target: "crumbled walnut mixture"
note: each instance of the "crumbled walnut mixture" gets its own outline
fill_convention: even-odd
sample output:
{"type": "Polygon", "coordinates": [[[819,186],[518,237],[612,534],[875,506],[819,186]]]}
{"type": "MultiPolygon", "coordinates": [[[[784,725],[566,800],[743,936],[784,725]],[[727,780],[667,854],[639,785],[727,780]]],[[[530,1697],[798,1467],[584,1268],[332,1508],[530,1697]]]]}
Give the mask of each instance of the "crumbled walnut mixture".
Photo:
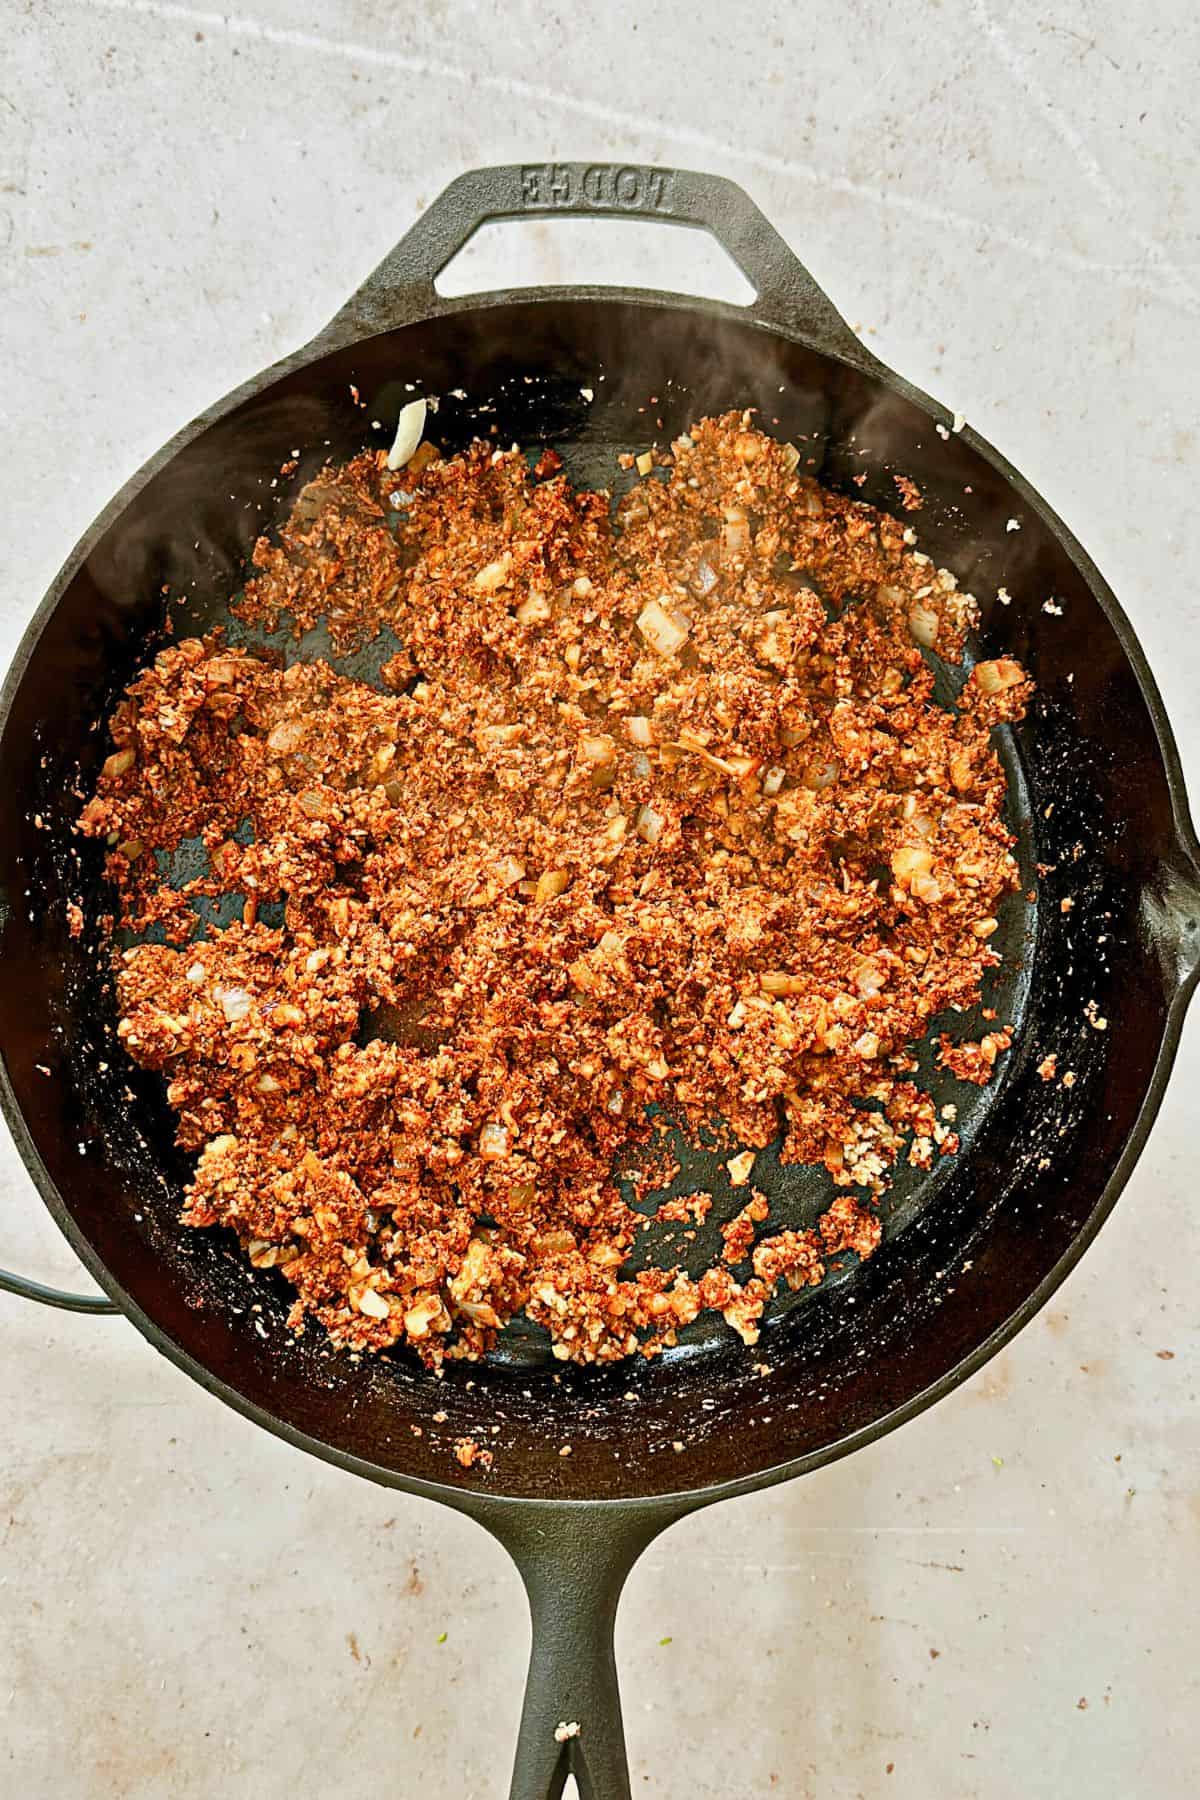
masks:
{"type": "Polygon", "coordinates": [[[960,1080],[982,1086],[990,1080],[999,1054],[1011,1046],[1012,1028],[1006,1027],[998,1031],[985,1034],[978,1042],[966,1042],[955,1045],[944,1033],[939,1040],[938,1063],[960,1080]]]}
{"type": "MultiPolygon", "coordinates": [[[[992,726],[1021,717],[1032,685],[1010,659],[977,664],[953,713],[936,704],[925,649],[959,662],[975,606],[888,515],[820,488],[744,414],[700,422],[620,502],[570,488],[552,451],[536,462],[480,442],[450,461],[426,445],[396,474],[373,452],[310,482],[276,545],[262,540],[240,611],[252,623],[327,624],[337,650],[394,633],[381,691],[314,661],[282,669],[213,637],[167,648],[133,682],[110,720],[113,746],[80,829],[106,841],[124,929],[166,934],[118,953],[121,1041],[136,1063],[164,1074],[181,1145],[197,1156],[184,1222],[232,1227],[255,1268],[278,1268],[295,1290],[294,1327],[312,1315],[338,1344],[361,1350],[408,1344],[427,1363],[483,1356],[519,1310],[547,1328],[556,1357],[590,1363],[657,1351],[708,1307],[751,1344],[775,1284],[815,1285],[832,1255],[871,1255],[881,1234],[871,1206],[906,1147],[920,1165],[958,1145],[911,1082],[911,1048],[940,1012],[978,1001],[999,901],[1018,883],[992,726]],[[729,1149],[781,1142],[783,1161],[823,1164],[840,1191],[816,1229],[753,1235],[767,1213],[758,1195],[725,1230],[726,1256],[754,1273],[622,1268],[643,1220],[623,1199],[613,1172],[634,1145],[644,1179],[655,1162],[649,1104],[690,1132],[723,1120],[729,1149]],[[175,892],[153,854],[201,837],[210,868],[175,892]],[[241,922],[200,929],[194,900],[240,897],[241,922]]],[[[941,1051],[953,1072],[984,1082],[1010,1033],[941,1051]]],[[[702,1221],[711,1199],[692,1195],[659,1214],[702,1221]]]]}

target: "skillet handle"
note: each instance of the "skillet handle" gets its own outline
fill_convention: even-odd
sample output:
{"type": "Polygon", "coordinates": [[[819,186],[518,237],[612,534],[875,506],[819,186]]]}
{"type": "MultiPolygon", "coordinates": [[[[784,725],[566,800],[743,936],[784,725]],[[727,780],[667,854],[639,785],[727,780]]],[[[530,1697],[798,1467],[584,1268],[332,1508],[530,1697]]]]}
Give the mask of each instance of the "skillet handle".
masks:
{"type": "Polygon", "coordinates": [[[875,361],[804,266],[741,187],[723,176],[683,169],[629,164],[549,163],[492,166],[462,174],[439,195],[335,318],[324,338],[344,343],[471,304],[444,300],[434,287],[437,275],[483,224],[490,221],[553,216],[600,216],[670,223],[707,230],[725,249],[756,289],[756,299],[744,310],[749,317],[802,338],[820,350],[866,367],[875,361]]]}
{"type": "Polygon", "coordinates": [[[49,1306],[80,1313],[101,1314],[117,1314],[121,1309],[104,1295],[79,1295],[47,1286],[35,1280],[0,1270],[0,1290],[49,1306]]]}
{"type": "Polygon", "coordinates": [[[602,1505],[522,1507],[480,1519],[514,1557],[526,1588],[532,1620],[532,1646],[509,1800],[559,1800],[568,1775],[574,1775],[581,1800],[632,1800],[612,1633],[624,1580],[643,1549],[678,1514],[634,1515],[602,1505]]]}

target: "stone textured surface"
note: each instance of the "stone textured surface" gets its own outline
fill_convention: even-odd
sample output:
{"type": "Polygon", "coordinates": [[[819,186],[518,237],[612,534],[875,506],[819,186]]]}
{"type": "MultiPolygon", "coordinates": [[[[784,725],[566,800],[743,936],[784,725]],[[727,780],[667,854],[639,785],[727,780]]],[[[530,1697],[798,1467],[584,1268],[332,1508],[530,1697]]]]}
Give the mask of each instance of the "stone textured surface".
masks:
{"type": "MultiPolygon", "coordinates": [[[[158,0],[9,0],[0,88],[0,419],[5,467],[0,636],[4,660],[67,549],[128,472],[201,405],[311,334],[444,182],[468,165],[551,155],[695,163],[742,180],[882,355],[997,441],[1072,523],[1122,596],[1160,679],[1195,790],[1200,790],[1200,614],[1194,586],[1200,248],[1192,90],[1200,30],[1184,0],[1161,0],[1148,17],[1114,5],[836,0],[816,10],[765,0],[747,26],[715,0],[590,9],[540,3],[247,0],[241,14],[158,0]]],[[[618,1630],[637,1794],[719,1800],[761,1795],[1183,1800],[1196,1792],[1200,1488],[1197,1400],[1195,1142],[1200,1026],[1193,1018],[1161,1119],[1121,1206],[1081,1268],[1023,1337],[951,1400],[847,1464],[684,1524],[655,1546],[632,1580],[618,1630]]],[[[36,1800],[128,1800],[355,1791],[497,1800],[505,1790],[527,1631],[517,1579],[479,1531],[439,1510],[334,1473],[255,1431],[154,1356],[126,1324],[49,1315],[0,1295],[0,1786],[36,1800]]],[[[540,225],[475,248],[457,282],[589,276],[696,287],[719,273],[689,233],[581,238],[540,225]]],[[[0,1248],[8,1265],[69,1281],[73,1263],[7,1144],[0,1153],[0,1248]]]]}

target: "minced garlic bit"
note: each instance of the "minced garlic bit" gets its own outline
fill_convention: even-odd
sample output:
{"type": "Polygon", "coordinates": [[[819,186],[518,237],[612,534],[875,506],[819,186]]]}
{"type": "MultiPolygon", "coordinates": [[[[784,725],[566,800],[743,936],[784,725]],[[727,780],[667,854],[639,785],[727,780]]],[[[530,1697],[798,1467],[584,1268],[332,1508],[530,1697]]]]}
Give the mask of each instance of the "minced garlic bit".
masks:
{"type": "MultiPolygon", "coordinates": [[[[832,1257],[871,1255],[881,1236],[874,1205],[898,1164],[955,1154],[959,1135],[915,1082],[909,1051],[940,1015],[974,1006],[992,969],[1000,904],[1019,881],[992,727],[1021,717],[1033,689],[1020,664],[1000,654],[975,666],[952,713],[935,701],[933,655],[959,665],[976,606],[888,514],[818,486],[786,447],[735,413],[679,434],[662,478],[635,484],[612,512],[606,495],[571,488],[552,447],[527,455],[482,440],[451,459],[414,440],[400,485],[380,450],[314,477],[276,540],[260,539],[237,615],[248,628],[325,625],[337,656],[389,634],[394,648],[375,687],[320,660],[262,658],[215,635],[166,647],[132,682],[111,716],[112,745],[80,829],[107,844],[118,929],[138,941],[118,953],[119,1040],[136,1064],[162,1074],[182,1149],[195,1158],[184,1223],[232,1229],[253,1269],[275,1270],[294,1291],[293,1327],[316,1323],[350,1353],[405,1345],[427,1366],[484,1356],[518,1312],[545,1329],[555,1359],[588,1364],[659,1351],[705,1309],[752,1345],[774,1289],[820,1283],[832,1257]],[[726,1120],[730,1185],[746,1203],[721,1228],[722,1254],[698,1275],[627,1266],[647,1219],[627,1202],[613,1172],[637,1156],[639,1195],[663,1191],[676,1173],[650,1106],[691,1134],[726,1120]],[[814,1227],[782,1230],[751,1181],[757,1151],[776,1142],[783,1162],[822,1166],[836,1196],[814,1227]],[[165,885],[160,855],[200,836],[210,864],[188,893],[165,885]],[[194,898],[234,901],[235,924],[199,931],[194,898]]],[[[992,1021],[977,1044],[941,1044],[942,1065],[971,1082],[988,1081],[1012,1039],[992,1021]]],[[[711,1194],[664,1201],[658,1217],[694,1232],[714,1206],[711,1194]]],[[[478,1429],[453,1451],[477,1475],[489,1465],[478,1429]]]]}
{"type": "Polygon", "coordinates": [[[386,468],[393,472],[402,468],[408,463],[417,450],[424,432],[427,410],[426,399],[419,399],[405,405],[399,414],[394,441],[386,459],[386,468]]]}

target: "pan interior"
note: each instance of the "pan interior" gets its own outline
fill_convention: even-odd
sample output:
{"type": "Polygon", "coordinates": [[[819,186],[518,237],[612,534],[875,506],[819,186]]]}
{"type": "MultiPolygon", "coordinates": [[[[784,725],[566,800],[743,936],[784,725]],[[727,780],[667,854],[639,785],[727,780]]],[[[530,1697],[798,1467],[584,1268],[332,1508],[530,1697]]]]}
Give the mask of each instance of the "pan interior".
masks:
{"type": "MultiPolygon", "coordinates": [[[[15,687],[2,750],[7,790],[27,799],[4,852],[4,965],[0,1041],[12,1089],[59,1214],[139,1307],[164,1344],[258,1415],[386,1478],[468,1483],[449,1452],[460,1434],[494,1447],[493,1489],[526,1494],[640,1493],[735,1478],[794,1456],[819,1454],[934,1382],[1007,1318],[1069,1246],[1116,1162],[1151,1078],[1164,1024],[1164,983],[1139,926],[1142,890],[1170,838],[1170,799],[1150,714],[1125,650],[1080,566],[997,465],[960,439],[940,440],[926,414],[901,392],[720,312],[587,299],[468,309],[333,353],[261,385],[169,459],[113,517],[72,570],[15,687]],[[884,1242],[875,1259],[777,1303],[756,1352],[745,1352],[719,1319],[705,1315],[656,1363],[585,1372],[550,1364],[537,1331],[515,1326],[488,1365],[452,1368],[438,1384],[401,1356],[360,1363],[286,1331],[287,1289],[278,1277],[253,1273],[221,1234],[185,1231],[176,1221],[189,1161],[178,1153],[160,1082],[123,1059],[96,924],[106,905],[96,854],[71,829],[105,747],[97,724],[138,666],[167,640],[224,622],[256,535],[282,520],[300,487],[323,465],[384,437],[413,387],[443,396],[433,433],[451,451],[481,431],[502,443],[555,444],[577,484],[612,487],[617,452],[733,406],[756,406],[763,426],[800,444],[821,482],[891,509],[894,473],[911,474],[925,495],[920,541],[983,605],[978,651],[1018,655],[1040,682],[1035,719],[1002,740],[1024,888],[1042,897],[1008,901],[997,942],[1005,962],[984,1000],[1018,1031],[1001,1077],[982,1091],[932,1076],[926,1048],[922,1084],[957,1107],[962,1150],[926,1175],[903,1164],[883,1206],[884,1242]],[[1069,1093],[1036,1079],[1036,1061],[1063,1046],[1080,1072],[1069,1093]],[[82,898],[88,929],[77,943],[65,932],[64,900],[82,898]],[[1085,1024],[1090,1001],[1107,1017],[1104,1035],[1085,1024]]],[[[772,1153],[759,1158],[775,1224],[810,1225],[831,1197],[824,1172],[783,1167],[772,1153]]],[[[691,1252],[710,1260],[720,1221],[738,1208],[717,1151],[685,1146],[673,1193],[708,1188],[720,1203],[691,1252]]],[[[379,647],[340,666],[368,678],[378,670],[379,647]]],[[[956,1038],[979,1035],[981,1019],[963,1014],[945,1023],[956,1038]]],[[[681,1246],[647,1237],[646,1252],[675,1261],[681,1246]]],[[[284,636],[276,645],[289,658],[321,649],[284,636]]]]}

